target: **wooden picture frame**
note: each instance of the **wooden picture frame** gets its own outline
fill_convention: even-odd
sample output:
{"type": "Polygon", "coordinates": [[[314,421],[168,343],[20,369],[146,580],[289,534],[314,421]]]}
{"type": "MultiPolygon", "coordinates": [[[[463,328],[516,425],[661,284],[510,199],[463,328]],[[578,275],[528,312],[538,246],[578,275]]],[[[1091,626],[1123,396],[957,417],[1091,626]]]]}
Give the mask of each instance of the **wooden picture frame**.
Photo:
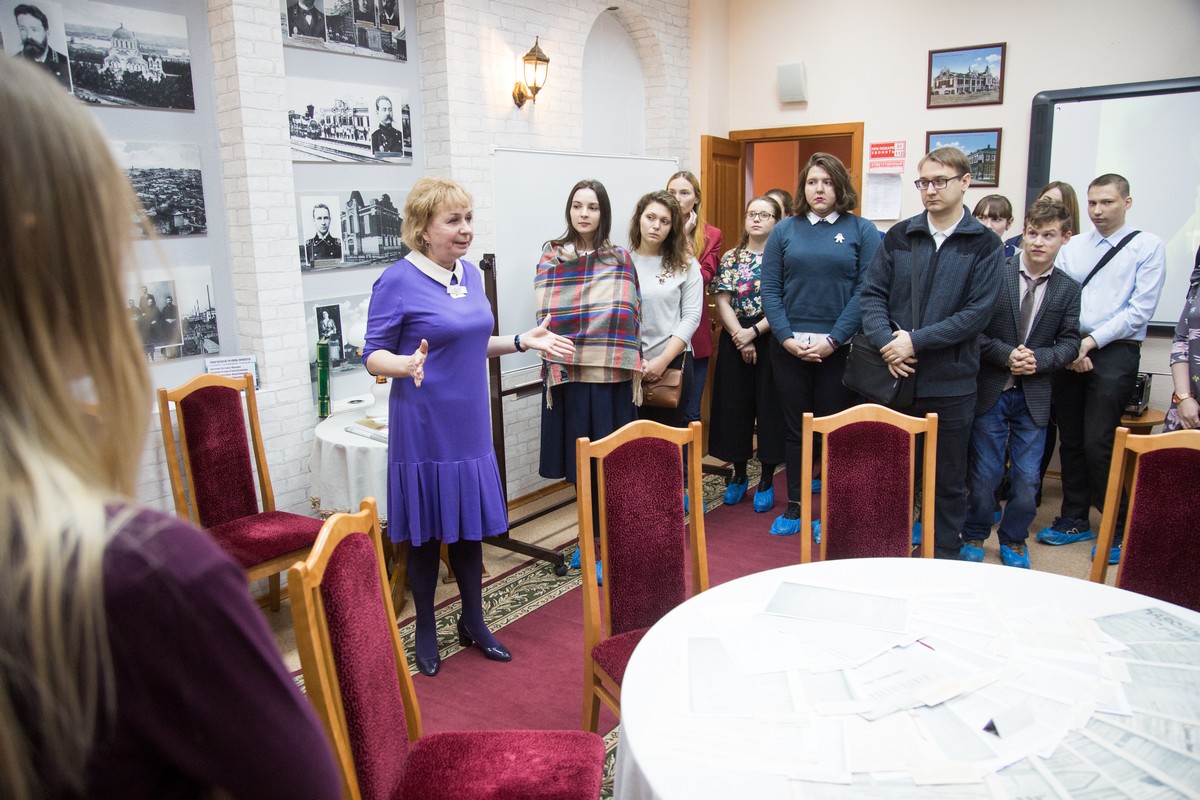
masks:
{"type": "Polygon", "coordinates": [[[1006,43],[995,43],[958,48],[929,51],[926,91],[927,97],[927,108],[940,108],[970,105],[1002,104],[1006,58],[1006,43]]]}
{"type": "Polygon", "coordinates": [[[937,131],[928,131],[926,135],[926,154],[939,147],[951,146],[961,148],[966,154],[971,167],[971,186],[979,188],[997,187],[1000,170],[1000,163],[1002,128],[997,128],[937,131]]]}

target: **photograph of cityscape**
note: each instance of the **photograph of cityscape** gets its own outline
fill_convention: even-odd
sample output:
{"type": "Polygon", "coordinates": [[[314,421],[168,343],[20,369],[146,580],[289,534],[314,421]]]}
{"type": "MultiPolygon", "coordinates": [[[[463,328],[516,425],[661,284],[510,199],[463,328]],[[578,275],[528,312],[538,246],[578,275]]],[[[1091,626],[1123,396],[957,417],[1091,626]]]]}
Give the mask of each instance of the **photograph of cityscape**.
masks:
{"type": "Polygon", "coordinates": [[[297,228],[300,239],[298,248],[301,271],[322,270],[390,264],[406,255],[410,250],[401,240],[401,213],[406,193],[355,190],[333,194],[297,195],[297,228]]]}
{"type": "Polygon", "coordinates": [[[973,129],[969,130],[927,132],[926,153],[940,147],[957,147],[967,154],[972,187],[998,187],[1001,129],[973,129]]]}
{"type": "Polygon", "coordinates": [[[300,162],[338,162],[413,161],[413,142],[407,90],[394,87],[376,86],[349,86],[340,82],[288,77],[287,86],[292,160],[300,162]]]}
{"type": "Polygon", "coordinates": [[[206,217],[199,149],[197,145],[186,143],[156,142],[124,142],[116,141],[111,143],[118,162],[126,171],[143,207],[146,218],[159,237],[202,234],[207,232],[206,217]]]}
{"type": "Polygon", "coordinates": [[[284,43],[291,46],[401,61],[407,61],[407,46],[403,0],[279,0],[284,43]]]}
{"type": "Polygon", "coordinates": [[[186,20],[183,16],[113,5],[75,0],[65,8],[65,22],[72,79],[76,96],[89,103],[166,109],[191,110],[195,108],[186,20]]]}
{"type": "Polygon", "coordinates": [[[142,271],[140,282],[130,286],[127,295],[128,310],[140,332],[147,361],[217,355],[220,351],[217,312],[213,304],[211,270],[207,265],[142,271]]]}

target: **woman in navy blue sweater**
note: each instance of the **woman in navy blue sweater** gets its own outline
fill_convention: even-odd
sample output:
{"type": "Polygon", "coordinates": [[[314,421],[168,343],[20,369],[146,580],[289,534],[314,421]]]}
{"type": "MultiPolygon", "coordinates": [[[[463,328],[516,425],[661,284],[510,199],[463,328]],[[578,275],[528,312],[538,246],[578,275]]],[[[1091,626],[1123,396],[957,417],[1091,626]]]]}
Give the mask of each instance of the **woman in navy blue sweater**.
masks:
{"type": "Polygon", "coordinates": [[[872,223],[850,212],[859,202],[844,164],[832,154],[815,153],[801,171],[793,216],[777,225],[767,241],[762,268],[762,305],[773,335],[770,349],[775,383],[784,413],[788,500],[786,512],[775,520],[769,532],[777,536],[799,533],[801,458],[812,456],[802,452],[801,434],[803,414],[829,415],[854,405],[857,397],[841,384],[847,353],[843,346],[860,328],[859,293],[864,273],[880,243],[878,231],[872,223]]]}

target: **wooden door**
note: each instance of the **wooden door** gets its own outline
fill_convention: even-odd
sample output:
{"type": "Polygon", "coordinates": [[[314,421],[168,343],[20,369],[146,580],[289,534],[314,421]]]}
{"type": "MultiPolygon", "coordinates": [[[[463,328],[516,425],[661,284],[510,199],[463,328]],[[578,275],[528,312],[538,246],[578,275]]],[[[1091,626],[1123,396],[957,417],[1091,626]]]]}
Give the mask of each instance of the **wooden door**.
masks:
{"type": "Polygon", "coordinates": [[[702,136],[701,179],[707,222],[721,229],[725,249],[735,246],[742,234],[746,183],[744,144],[738,141],[712,136],[702,136]]]}

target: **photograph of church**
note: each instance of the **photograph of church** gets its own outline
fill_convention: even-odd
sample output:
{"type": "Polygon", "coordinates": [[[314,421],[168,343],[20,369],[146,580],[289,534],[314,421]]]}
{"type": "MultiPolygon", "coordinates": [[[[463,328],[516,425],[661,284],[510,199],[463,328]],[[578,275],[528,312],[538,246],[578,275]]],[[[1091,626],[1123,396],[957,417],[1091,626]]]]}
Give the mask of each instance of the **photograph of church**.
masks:
{"type": "Polygon", "coordinates": [[[68,51],[75,95],[85,102],[96,104],[186,110],[194,110],[195,106],[186,20],[181,16],[99,3],[81,2],[67,6],[64,12],[68,51]]]}

